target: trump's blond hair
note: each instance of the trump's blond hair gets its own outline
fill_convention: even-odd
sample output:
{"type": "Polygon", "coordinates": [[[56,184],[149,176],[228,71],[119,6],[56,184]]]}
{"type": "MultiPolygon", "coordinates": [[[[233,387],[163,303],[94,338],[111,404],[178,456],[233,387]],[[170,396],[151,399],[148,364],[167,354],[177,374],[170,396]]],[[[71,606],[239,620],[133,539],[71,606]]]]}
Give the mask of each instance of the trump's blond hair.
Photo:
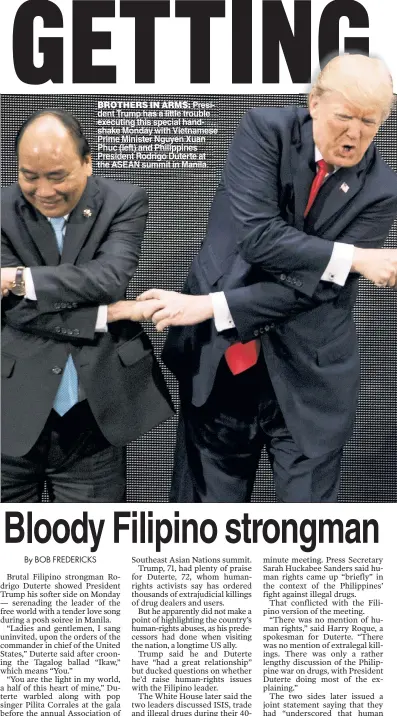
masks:
{"type": "Polygon", "coordinates": [[[330,91],[336,91],[342,94],[348,102],[363,108],[374,107],[380,107],[383,122],[386,120],[392,109],[394,101],[392,77],[385,63],[381,59],[360,54],[345,54],[336,57],[329,61],[313,83],[310,96],[319,97],[330,91]]]}

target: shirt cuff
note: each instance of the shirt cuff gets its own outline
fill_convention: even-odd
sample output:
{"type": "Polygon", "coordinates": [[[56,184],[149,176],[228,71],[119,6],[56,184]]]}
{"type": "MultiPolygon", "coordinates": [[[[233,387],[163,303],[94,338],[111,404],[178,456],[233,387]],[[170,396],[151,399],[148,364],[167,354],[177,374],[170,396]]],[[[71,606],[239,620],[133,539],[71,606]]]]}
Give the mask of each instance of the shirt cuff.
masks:
{"type": "Polygon", "coordinates": [[[332,282],[343,287],[352,268],[354,250],[354,246],[345,243],[335,242],[331,257],[323,275],[320,280],[332,282]]]}
{"type": "Polygon", "coordinates": [[[230,329],[235,327],[235,326],[224,292],[209,293],[212,304],[214,316],[214,322],[216,330],[219,332],[230,329]]]}
{"type": "Polygon", "coordinates": [[[25,299],[36,301],[37,299],[36,293],[30,268],[25,268],[24,272],[25,290],[25,299]]]}
{"type": "Polygon", "coordinates": [[[95,327],[95,332],[108,332],[107,319],[107,305],[102,305],[98,307],[97,319],[95,327]]]}

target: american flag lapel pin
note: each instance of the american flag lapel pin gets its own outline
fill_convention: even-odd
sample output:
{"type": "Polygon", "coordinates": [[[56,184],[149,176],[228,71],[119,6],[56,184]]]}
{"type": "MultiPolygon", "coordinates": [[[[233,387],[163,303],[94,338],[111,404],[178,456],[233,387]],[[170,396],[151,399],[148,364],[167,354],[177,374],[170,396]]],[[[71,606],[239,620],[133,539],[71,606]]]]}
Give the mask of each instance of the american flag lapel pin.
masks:
{"type": "Polygon", "coordinates": [[[347,193],[348,192],[350,187],[349,187],[345,182],[341,184],[340,189],[345,193],[347,193]]]}

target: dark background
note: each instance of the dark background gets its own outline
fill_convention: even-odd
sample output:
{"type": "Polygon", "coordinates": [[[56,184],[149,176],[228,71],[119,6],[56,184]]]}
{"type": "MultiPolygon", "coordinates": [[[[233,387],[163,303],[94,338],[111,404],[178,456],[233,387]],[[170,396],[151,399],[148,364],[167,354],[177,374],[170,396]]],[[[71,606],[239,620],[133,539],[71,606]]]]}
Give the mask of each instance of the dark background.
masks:
{"type": "MultiPolygon", "coordinates": [[[[78,116],[92,148],[94,160],[97,147],[97,100],[162,100],[167,99],[213,101],[217,107],[212,112],[211,124],[219,128],[218,136],[206,138],[207,169],[111,170],[97,172],[94,161],[94,172],[106,177],[141,185],[149,192],[150,214],[139,271],[133,280],[128,296],[132,298],[143,290],[152,287],[180,290],[193,257],[197,252],[205,233],[208,211],[220,177],[227,150],[238,122],[248,108],[258,106],[306,105],[306,95],[199,95],[149,95],[120,96],[87,95],[5,95],[2,99],[2,185],[8,185],[17,179],[17,167],[13,149],[13,142],[17,129],[30,114],[38,109],[62,107],[78,116]]],[[[344,456],[340,502],[395,502],[397,497],[397,342],[397,291],[377,288],[362,279],[355,314],[361,350],[361,391],[354,435],[346,447],[344,456]]],[[[172,466],[176,421],[175,417],[127,447],[127,500],[134,502],[166,502],[172,466]]],[[[395,109],[375,140],[383,157],[393,169],[397,171],[397,113],[395,109]]],[[[260,466],[252,501],[274,501],[271,473],[265,455],[260,466]]],[[[160,353],[164,338],[148,326],[156,351],[160,353]]],[[[397,249],[397,232],[395,223],[386,244],[397,249]]],[[[176,403],[177,387],[173,377],[165,373],[176,403]]]]}

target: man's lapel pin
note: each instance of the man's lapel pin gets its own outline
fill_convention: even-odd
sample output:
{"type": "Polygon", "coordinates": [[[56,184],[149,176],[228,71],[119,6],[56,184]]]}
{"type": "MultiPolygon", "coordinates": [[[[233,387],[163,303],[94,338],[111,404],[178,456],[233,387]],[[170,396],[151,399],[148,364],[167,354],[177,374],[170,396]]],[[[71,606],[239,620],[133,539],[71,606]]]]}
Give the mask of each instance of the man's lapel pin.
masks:
{"type": "Polygon", "coordinates": [[[86,207],[83,211],[83,216],[86,218],[91,218],[92,214],[92,213],[91,209],[87,208],[86,207]]]}
{"type": "Polygon", "coordinates": [[[348,192],[350,187],[349,187],[345,182],[341,184],[340,189],[345,193],[347,193],[348,192]]]}

